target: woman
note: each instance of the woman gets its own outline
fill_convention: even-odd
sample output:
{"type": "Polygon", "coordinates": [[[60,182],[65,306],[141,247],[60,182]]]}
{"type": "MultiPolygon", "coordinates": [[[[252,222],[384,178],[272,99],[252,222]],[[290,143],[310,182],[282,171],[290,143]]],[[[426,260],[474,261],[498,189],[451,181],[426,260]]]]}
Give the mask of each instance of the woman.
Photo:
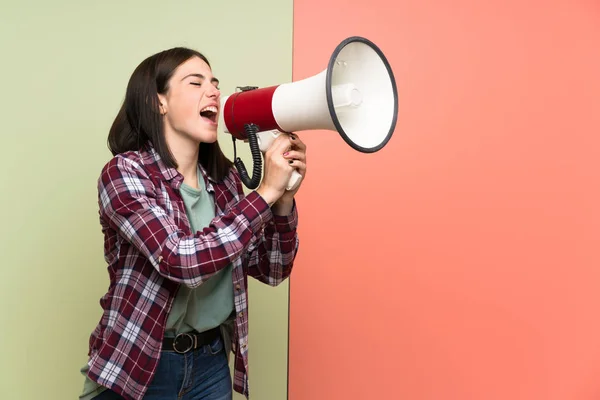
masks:
{"type": "Polygon", "coordinates": [[[286,192],[285,188],[294,168],[304,176],[306,172],[305,144],[295,135],[280,135],[264,156],[264,178],[257,189],[245,195],[237,172],[219,148],[217,140],[220,94],[208,60],[201,53],[185,48],[174,48],[154,55],[143,61],[131,75],[123,105],[110,130],[108,142],[114,157],[103,167],[98,183],[100,221],[105,240],[104,247],[110,282],[108,291],[100,300],[104,312],[90,338],[88,364],[81,370],[86,378],[81,399],[192,399],[223,400],[232,398],[232,382],[228,366],[229,351],[235,354],[233,388],[248,397],[248,356],[247,275],[270,285],[278,285],[290,275],[298,248],[297,227],[298,215],[294,198],[298,189],[286,192]]]}

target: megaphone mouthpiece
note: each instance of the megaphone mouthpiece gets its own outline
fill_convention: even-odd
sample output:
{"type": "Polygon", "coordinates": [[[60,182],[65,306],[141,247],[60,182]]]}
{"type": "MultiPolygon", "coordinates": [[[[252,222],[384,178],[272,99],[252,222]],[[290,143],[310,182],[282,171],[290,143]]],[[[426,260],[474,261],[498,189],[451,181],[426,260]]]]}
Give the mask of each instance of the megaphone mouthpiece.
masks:
{"type": "Polygon", "coordinates": [[[243,140],[247,139],[245,128],[245,124],[253,124],[258,126],[261,131],[272,130],[276,129],[281,130],[277,122],[273,113],[272,104],[273,95],[278,86],[270,86],[272,87],[261,88],[247,87],[242,90],[222,99],[222,113],[225,132],[229,133],[238,139],[243,140]]]}

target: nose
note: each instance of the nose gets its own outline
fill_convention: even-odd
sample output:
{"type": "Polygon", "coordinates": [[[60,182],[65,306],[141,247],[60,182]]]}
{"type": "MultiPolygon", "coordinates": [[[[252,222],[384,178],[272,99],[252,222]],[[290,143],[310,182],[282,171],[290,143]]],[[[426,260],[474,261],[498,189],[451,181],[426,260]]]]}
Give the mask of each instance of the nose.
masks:
{"type": "Polygon", "coordinates": [[[215,98],[219,96],[220,94],[220,90],[213,85],[209,85],[209,89],[207,91],[207,96],[213,98],[215,98]]]}

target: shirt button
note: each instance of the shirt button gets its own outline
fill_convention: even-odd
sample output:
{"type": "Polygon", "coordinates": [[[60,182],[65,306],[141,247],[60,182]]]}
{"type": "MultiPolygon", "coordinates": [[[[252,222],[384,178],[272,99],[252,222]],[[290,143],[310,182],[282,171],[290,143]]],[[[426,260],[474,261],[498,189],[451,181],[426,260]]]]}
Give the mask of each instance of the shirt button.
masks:
{"type": "Polygon", "coordinates": [[[158,259],[158,261],[159,263],[163,261],[163,256],[159,256],[158,259]]]}
{"type": "Polygon", "coordinates": [[[240,312],[239,315],[239,317],[243,317],[243,312],[240,312]]]}
{"type": "Polygon", "coordinates": [[[236,289],[238,290],[242,289],[241,288],[239,284],[236,284],[236,289]]]}

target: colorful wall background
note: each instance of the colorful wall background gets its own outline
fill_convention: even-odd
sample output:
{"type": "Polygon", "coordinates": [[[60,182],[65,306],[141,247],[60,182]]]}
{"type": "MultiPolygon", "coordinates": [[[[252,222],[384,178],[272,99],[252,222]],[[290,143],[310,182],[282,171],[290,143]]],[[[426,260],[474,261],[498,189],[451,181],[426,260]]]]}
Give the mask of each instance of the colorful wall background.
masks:
{"type": "Polygon", "coordinates": [[[303,134],[309,146],[311,175],[301,192],[303,249],[291,282],[290,369],[290,400],[339,399],[468,400],[592,400],[600,398],[600,288],[600,51],[600,4],[596,1],[415,1],[384,1],[298,0],[294,2],[294,79],[320,72],[336,44],[348,35],[363,35],[378,43],[390,60],[397,79],[400,101],[398,126],[389,146],[374,156],[355,153],[334,134],[303,134]]]}
{"type": "MultiPolygon", "coordinates": [[[[30,0],[18,2],[4,2],[0,8],[0,68],[2,79],[1,109],[3,142],[0,172],[2,179],[1,213],[2,278],[0,282],[2,313],[0,335],[0,399],[30,400],[43,398],[49,400],[76,399],[84,386],[79,370],[86,361],[88,337],[100,317],[99,299],[108,287],[97,208],[96,182],[101,169],[110,157],[106,144],[108,131],[123,99],[128,80],[135,67],[146,57],[165,48],[182,45],[198,49],[208,57],[225,93],[246,85],[267,86],[292,79],[292,0],[224,1],[211,2],[180,0],[169,2],[146,0],[97,2],[60,0],[54,1],[30,0]]],[[[250,384],[255,398],[269,400],[285,399],[287,388],[288,304],[288,282],[274,289],[250,279],[250,384]]],[[[247,165],[251,163],[249,147],[241,143],[237,151],[247,165]]],[[[231,136],[222,134],[221,143],[226,153],[232,158],[231,136]]]]}
{"type": "MultiPolygon", "coordinates": [[[[377,399],[436,400],[594,400],[600,398],[600,290],[600,139],[600,5],[594,0],[515,1],[376,0],[365,2],[332,0],[174,1],[87,2],[30,0],[3,4],[0,10],[1,110],[3,125],[1,232],[2,255],[0,350],[0,399],[77,398],[83,382],[78,370],[86,360],[87,338],[99,316],[98,300],[108,285],[97,218],[96,178],[109,156],[105,139],[133,68],[145,57],[167,47],[185,44],[207,54],[227,93],[242,85],[268,86],[309,77],[324,69],[335,46],[347,36],[362,35],[378,43],[392,64],[401,98],[396,132],[386,149],[370,156],[354,152],[333,132],[300,132],[308,146],[309,174],[299,195],[301,249],[292,280],[275,289],[251,281],[250,341],[251,385],[255,400],[377,399]]],[[[220,140],[229,156],[233,156],[230,137],[223,133],[220,140]]],[[[250,151],[240,145],[238,151],[248,166],[250,151]]]]}

